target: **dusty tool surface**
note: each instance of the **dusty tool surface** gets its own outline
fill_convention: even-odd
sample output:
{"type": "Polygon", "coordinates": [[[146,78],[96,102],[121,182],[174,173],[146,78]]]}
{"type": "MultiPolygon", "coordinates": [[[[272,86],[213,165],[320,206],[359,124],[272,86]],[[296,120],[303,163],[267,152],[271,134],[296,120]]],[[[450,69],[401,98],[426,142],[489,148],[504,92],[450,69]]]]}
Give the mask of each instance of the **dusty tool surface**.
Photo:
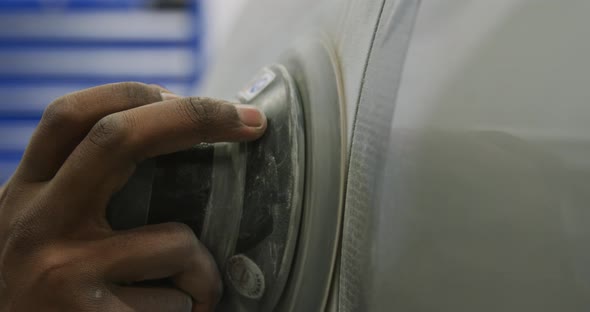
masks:
{"type": "Polygon", "coordinates": [[[189,150],[158,157],[141,164],[124,189],[113,198],[109,206],[108,217],[114,229],[126,229],[148,224],[168,222],[182,222],[190,226],[212,253],[224,275],[227,292],[219,308],[249,311],[271,311],[280,299],[290,273],[299,231],[302,208],[305,168],[305,128],[302,104],[296,82],[283,65],[272,65],[262,69],[240,93],[240,102],[256,106],[265,112],[268,120],[267,131],[261,139],[251,143],[227,143],[198,145],[189,150]]]}

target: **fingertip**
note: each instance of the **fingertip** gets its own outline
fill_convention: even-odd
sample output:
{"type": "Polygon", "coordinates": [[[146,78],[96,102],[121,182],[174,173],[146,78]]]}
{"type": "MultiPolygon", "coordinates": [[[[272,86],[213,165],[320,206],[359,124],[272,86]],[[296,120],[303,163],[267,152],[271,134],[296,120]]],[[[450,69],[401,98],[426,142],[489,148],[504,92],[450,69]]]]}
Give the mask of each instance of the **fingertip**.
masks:
{"type": "Polygon", "coordinates": [[[238,115],[242,123],[249,128],[251,128],[257,132],[263,133],[266,128],[267,124],[267,119],[265,114],[261,110],[256,107],[252,105],[239,104],[235,104],[236,110],[237,108],[238,115]]]}

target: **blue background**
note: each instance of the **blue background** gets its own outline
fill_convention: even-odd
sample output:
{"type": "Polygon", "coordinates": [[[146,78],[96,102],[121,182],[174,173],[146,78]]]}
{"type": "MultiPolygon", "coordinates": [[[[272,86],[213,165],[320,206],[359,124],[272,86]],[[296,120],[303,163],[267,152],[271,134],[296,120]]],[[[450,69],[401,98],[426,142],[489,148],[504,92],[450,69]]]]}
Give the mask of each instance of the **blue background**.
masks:
{"type": "Polygon", "coordinates": [[[204,28],[202,9],[199,0],[189,1],[184,9],[159,9],[151,6],[153,1],[139,0],[0,0],[0,184],[6,181],[16,168],[29,139],[41,116],[45,106],[63,94],[101,84],[123,81],[138,81],[162,85],[180,94],[187,94],[199,82],[204,62],[202,43],[204,28]]]}

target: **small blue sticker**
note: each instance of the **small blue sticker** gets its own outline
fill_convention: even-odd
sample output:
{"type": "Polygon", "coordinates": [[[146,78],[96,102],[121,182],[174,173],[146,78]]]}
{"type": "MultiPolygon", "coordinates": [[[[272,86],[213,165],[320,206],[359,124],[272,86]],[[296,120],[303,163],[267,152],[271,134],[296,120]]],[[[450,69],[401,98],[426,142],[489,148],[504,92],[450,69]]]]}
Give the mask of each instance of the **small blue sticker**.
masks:
{"type": "Polygon", "coordinates": [[[240,98],[248,102],[255,98],[259,94],[269,85],[273,82],[277,75],[269,69],[265,68],[248,84],[248,86],[241,90],[238,95],[240,98]]]}

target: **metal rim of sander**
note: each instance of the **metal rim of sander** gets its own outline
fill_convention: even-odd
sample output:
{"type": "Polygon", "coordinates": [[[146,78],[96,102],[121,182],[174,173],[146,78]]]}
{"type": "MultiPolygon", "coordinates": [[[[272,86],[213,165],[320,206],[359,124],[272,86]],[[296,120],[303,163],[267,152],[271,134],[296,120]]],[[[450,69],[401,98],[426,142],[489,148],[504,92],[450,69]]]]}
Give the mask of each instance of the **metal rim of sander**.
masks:
{"type": "MultiPolygon", "coordinates": [[[[305,183],[301,184],[301,210],[300,219],[295,213],[288,227],[291,231],[289,246],[288,259],[284,259],[284,279],[279,287],[262,286],[267,293],[261,296],[255,291],[260,285],[260,274],[267,276],[268,272],[264,270],[259,271],[257,263],[239,253],[229,258],[230,264],[222,267],[229,290],[219,307],[218,311],[321,311],[327,306],[331,290],[337,280],[335,276],[336,263],[341,233],[346,152],[344,104],[339,69],[336,56],[327,40],[306,38],[298,42],[279,59],[279,65],[273,65],[262,70],[248,86],[254,85],[270,69],[288,82],[292,99],[298,99],[301,112],[294,115],[302,114],[301,124],[305,126],[305,149],[299,149],[306,154],[297,156],[300,161],[305,160],[300,169],[304,169],[305,183]],[[229,278],[231,267],[235,262],[240,266],[241,274],[246,273],[250,276],[250,284],[240,292],[229,278]],[[254,289],[252,293],[247,292],[254,289]]],[[[269,108],[262,105],[262,109],[267,113],[269,108]]],[[[244,90],[239,97],[244,101],[244,90]]],[[[251,192],[245,190],[246,197],[251,192]]],[[[264,90],[259,96],[264,97],[264,90]]],[[[272,84],[267,88],[272,89],[272,84]]]]}
{"type": "Polygon", "coordinates": [[[287,70],[282,65],[272,65],[262,69],[240,94],[240,101],[255,106],[264,111],[268,119],[267,133],[261,138],[253,143],[220,145],[216,148],[209,208],[206,213],[204,231],[200,237],[213,253],[224,277],[227,292],[217,309],[236,311],[273,311],[282,294],[289,275],[297,238],[301,213],[304,181],[305,153],[304,122],[301,101],[294,81],[287,70]],[[227,193],[228,186],[237,194],[227,193]],[[244,146],[246,153],[241,152],[244,146]],[[217,208],[225,204],[225,208],[217,208]]]}
{"type": "Polygon", "coordinates": [[[301,226],[289,282],[275,311],[323,311],[328,305],[336,278],[336,261],[339,251],[343,213],[343,200],[347,150],[346,146],[346,123],[345,106],[340,69],[337,56],[327,36],[315,34],[295,42],[292,47],[279,59],[296,81],[302,101],[306,125],[306,175],[301,226]]]}

